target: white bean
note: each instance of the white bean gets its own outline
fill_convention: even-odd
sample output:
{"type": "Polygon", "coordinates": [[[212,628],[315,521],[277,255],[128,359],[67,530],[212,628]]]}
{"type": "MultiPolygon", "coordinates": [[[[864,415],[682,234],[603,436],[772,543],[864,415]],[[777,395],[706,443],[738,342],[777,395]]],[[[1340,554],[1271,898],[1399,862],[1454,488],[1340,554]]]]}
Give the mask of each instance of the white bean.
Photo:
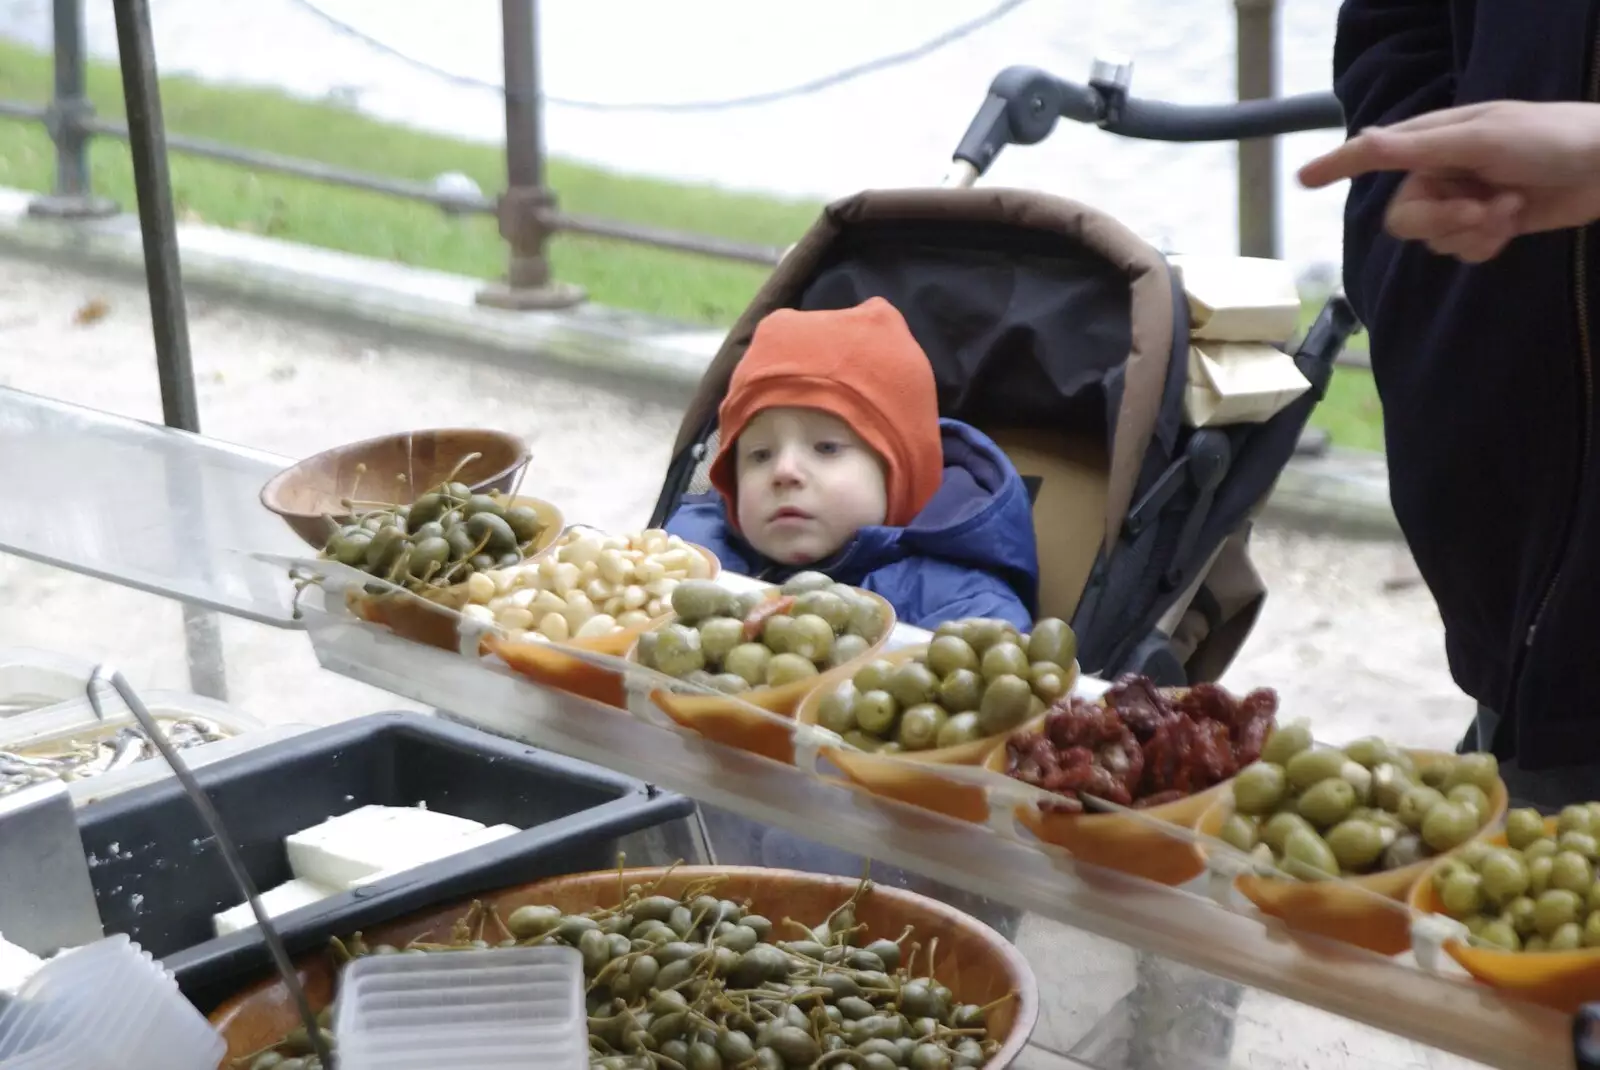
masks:
{"type": "Polygon", "coordinates": [[[682,570],[687,571],[690,565],[691,552],[685,548],[675,548],[662,553],[656,560],[664,572],[670,572],[676,570],[682,570]]]}
{"type": "Polygon", "coordinates": [[[466,587],[468,598],[475,603],[486,603],[496,594],[497,584],[490,574],[475,572],[466,579],[466,587]]]}
{"type": "Polygon", "coordinates": [[[502,627],[509,629],[525,630],[534,624],[534,614],[527,609],[513,606],[503,609],[495,618],[496,622],[502,627]]]}
{"type": "Polygon", "coordinates": [[[623,551],[629,549],[630,545],[630,541],[627,537],[614,536],[610,536],[603,539],[602,544],[603,551],[623,551]]]}
{"type": "Polygon", "coordinates": [[[629,610],[616,616],[616,623],[621,627],[627,629],[642,629],[648,626],[651,619],[648,614],[641,610],[629,610]]]}
{"type": "Polygon", "coordinates": [[[538,596],[542,593],[537,587],[522,587],[512,592],[508,597],[509,604],[521,608],[528,608],[532,606],[538,596]]]}
{"type": "Polygon", "coordinates": [[[607,614],[599,614],[589,618],[576,632],[575,638],[581,639],[605,636],[613,631],[616,627],[616,620],[607,614]]]}
{"type": "Polygon", "coordinates": [[[553,579],[557,568],[561,563],[556,557],[545,557],[540,560],[537,565],[538,574],[543,580],[547,582],[553,579]]]}
{"type": "Polygon", "coordinates": [[[533,599],[530,608],[540,619],[549,614],[555,614],[559,615],[566,609],[566,600],[559,595],[550,591],[539,591],[533,599]]]}
{"type": "Polygon", "coordinates": [[[636,573],[638,580],[641,584],[648,584],[660,579],[666,574],[666,570],[657,558],[646,558],[640,562],[636,568],[636,573]]]}
{"type": "Polygon", "coordinates": [[[645,589],[637,585],[630,585],[621,593],[625,609],[635,609],[645,605],[650,598],[645,589]]]}
{"type": "Polygon", "coordinates": [[[647,614],[652,618],[658,617],[664,614],[670,606],[663,600],[658,598],[651,601],[647,604],[646,609],[647,614]]]}
{"type": "Polygon", "coordinates": [[[597,581],[599,576],[599,568],[597,560],[591,560],[583,563],[580,567],[580,581],[585,584],[597,581]]]}
{"type": "Polygon", "coordinates": [[[614,617],[618,616],[624,612],[627,608],[621,595],[614,595],[600,603],[604,613],[614,617]]]}
{"type": "Polygon", "coordinates": [[[569,638],[570,632],[567,620],[560,613],[549,613],[538,622],[537,630],[547,638],[559,642],[565,641],[569,638]]]}
{"type": "Polygon", "coordinates": [[[608,550],[599,558],[599,568],[600,576],[607,582],[615,586],[619,587],[625,584],[631,576],[632,570],[631,563],[625,560],[620,551],[608,550]]]}
{"type": "Polygon", "coordinates": [[[559,563],[555,567],[551,583],[552,589],[563,596],[577,587],[580,573],[578,567],[569,563],[559,563]]]}
{"type": "Polygon", "coordinates": [[[496,624],[496,614],[486,606],[478,604],[468,604],[460,611],[466,619],[486,624],[496,624]]]}
{"type": "Polygon", "coordinates": [[[667,580],[663,578],[645,585],[645,593],[654,599],[664,599],[670,597],[672,591],[676,585],[675,581],[667,580]]]}
{"type": "Polygon", "coordinates": [[[566,618],[571,629],[575,633],[588,620],[595,615],[595,609],[592,603],[582,592],[574,591],[567,596],[567,609],[561,614],[566,618]]]}
{"type": "Polygon", "coordinates": [[[711,565],[705,555],[696,551],[690,553],[689,566],[689,577],[697,579],[708,579],[711,574],[711,565]]]}

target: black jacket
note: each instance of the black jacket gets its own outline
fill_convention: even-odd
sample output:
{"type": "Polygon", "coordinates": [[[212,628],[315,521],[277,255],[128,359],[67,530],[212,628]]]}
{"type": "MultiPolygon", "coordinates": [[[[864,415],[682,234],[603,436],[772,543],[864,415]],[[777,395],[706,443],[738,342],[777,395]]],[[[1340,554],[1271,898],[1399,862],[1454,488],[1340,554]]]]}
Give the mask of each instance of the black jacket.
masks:
{"type": "MultiPolygon", "coordinates": [[[[1591,617],[1600,596],[1600,450],[1594,422],[1600,349],[1600,229],[1524,236],[1488,264],[1469,267],[1383,233],[1382,215],[1400,176],[1388,174],[1357,179],[1347,202],[1344,270],[1347,293],[1371,334],[1372,362],[1384,413],[1393,506],[1443,618],[1451,672],[1464,691],[1503,715],[1494,750],[1530,769],[1600,761],[1600,634],[1591,617]]],[[[1504,98],[1538,101],[1600,100],[1600,29],[1592,0],[1347,0],[1341,8],[1335,52],[1335,86],[1352,132],[1450,106],[1504,98]]],[[[1398,708],[1406,702],[1403,686],[1392,699],[1398,708]]]]}

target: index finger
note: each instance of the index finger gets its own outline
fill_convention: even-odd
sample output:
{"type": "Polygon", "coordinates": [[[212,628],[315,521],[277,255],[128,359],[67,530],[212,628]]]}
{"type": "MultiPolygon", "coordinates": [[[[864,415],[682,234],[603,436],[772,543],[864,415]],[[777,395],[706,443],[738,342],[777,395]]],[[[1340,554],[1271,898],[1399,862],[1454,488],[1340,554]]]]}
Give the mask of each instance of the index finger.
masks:
{"type": "Polygon", "coordinates": [[[1304,164],[1297,172],[1298,179],[1304,187],[1312,189],[1325,187],[1335,182],[1375,171],[1396,169],[1383,145],[1368,132],[1363,132],[1334,149],[1304,164]]]}

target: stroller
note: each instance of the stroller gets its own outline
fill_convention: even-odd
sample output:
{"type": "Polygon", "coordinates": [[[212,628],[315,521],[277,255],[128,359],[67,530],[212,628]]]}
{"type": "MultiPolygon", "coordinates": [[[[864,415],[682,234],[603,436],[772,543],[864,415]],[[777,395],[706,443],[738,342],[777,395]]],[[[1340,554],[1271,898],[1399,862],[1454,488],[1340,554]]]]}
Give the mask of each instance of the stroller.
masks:
{"type": "Polygon", "coordinates": [[[662,525],[686,495],[709,490],[707,471],[717,448],[716,412],[757,323],[775,308],[838,309],[881,295],[902,312],[936,372],[941,413],[979,427],[1007,452],[1031,491],[1040,565],[1040,613],[1071,621],[1082,671],[1108,678],[1134,671],[1171,686],[1219,679],[1250,633],[1266,592],[1247,555],[1251,520],[1292,454],[1357,319],[1341,295],[1330,299],[1292,356],[1312,389],[1263,423],[1190,429],[1181,420],[1190,342],[1187,300],[1165,256],[1121,224],[1086,205],[1038,192],[970,187],[1006,143],[1037,143],[1062,115],[1130,136],[1173,141],[1233,140],[1343,125],[1338,103],[1327,94],[1195,109],[1129,99],[1125,68],[1098,68],[1089,86],[1077,86],[1031,68],[1010,68],[999,76],[955,155],[956,169],[944,188],[870,191],[835,202],[789,252],[727,336],[688,407],[651,524],[662,525]]]}

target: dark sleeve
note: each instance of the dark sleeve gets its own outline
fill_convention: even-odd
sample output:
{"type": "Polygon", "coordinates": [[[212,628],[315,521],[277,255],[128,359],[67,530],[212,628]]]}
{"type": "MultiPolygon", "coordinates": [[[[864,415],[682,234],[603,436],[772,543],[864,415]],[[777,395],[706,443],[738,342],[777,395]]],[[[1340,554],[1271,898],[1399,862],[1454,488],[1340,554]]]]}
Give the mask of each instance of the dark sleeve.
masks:
{"type": "MultiPolygon", "coordinates": [[[[1349,135],[1372,125],[1386,125],[1452,105],[1455,97],[1454,51],[1449,0],[1345,0],[1339,12],[1334,53],[1334,90],[1344,110],[1349,135]]],[[[1353,180],[1346,202],[1344,276],[1346,293],[1363,322],[1370,328],[1381,317],[1384,283],[1402,256],[1426,256],[1424,251],[1407,246],[1383,232],[1383,216],[1402,175],[1382,172],[1353,180]]]]}

